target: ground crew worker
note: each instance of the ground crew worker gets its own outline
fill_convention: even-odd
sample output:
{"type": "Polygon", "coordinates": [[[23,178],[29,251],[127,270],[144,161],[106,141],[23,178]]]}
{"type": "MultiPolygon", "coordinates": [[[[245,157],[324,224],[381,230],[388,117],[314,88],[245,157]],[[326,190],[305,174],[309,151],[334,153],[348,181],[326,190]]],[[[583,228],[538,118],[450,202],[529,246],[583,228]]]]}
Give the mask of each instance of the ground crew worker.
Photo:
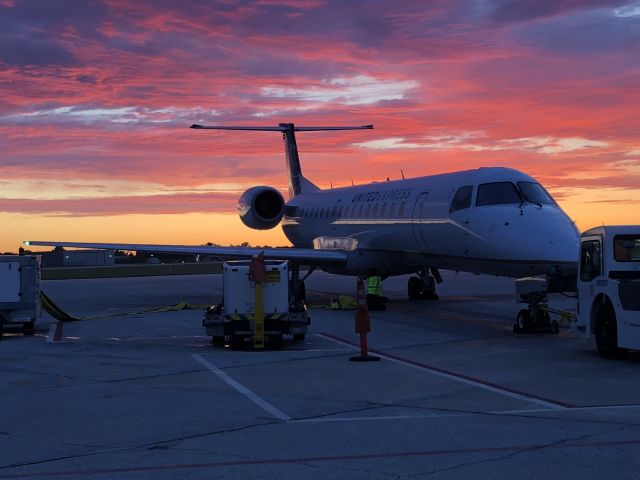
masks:
{"type": "Polygon", "coordinates": [[[382,278],[377,275],[370,275],[367,280],[367,305],[369,310],[385,310],[385,303],[388,299],[383,296],[382,283],[382,278]]]}

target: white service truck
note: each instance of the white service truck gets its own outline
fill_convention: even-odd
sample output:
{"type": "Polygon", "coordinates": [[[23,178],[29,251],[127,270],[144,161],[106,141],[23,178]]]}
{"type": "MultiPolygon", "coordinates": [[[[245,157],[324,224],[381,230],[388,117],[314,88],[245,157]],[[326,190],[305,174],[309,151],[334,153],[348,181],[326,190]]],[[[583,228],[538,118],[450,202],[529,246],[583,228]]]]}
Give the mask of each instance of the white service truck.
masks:
{"type": "Polygon", "coordinates": [[[40,280],[41,276],[40,265],[40,256],[30,255],[2,255],[0,259],[0,341],[6,328],[20,328],[25,335],[33,335],[36,321],[40,314],[40,280]]]}
{"type": "Polygon", "coordinates": [[[223,303],[208,308],[203,319],[203,324],[214,345],[226,345],[237,348],[256,344],[255,336],[262,332],[260,343],[272,348],[281,348],[283,341],[283,335],[291,335],[295,341],[304,341],[310,322],[310,317],[304,302],[295,298],[290,289],[289,262],[281,260],[265,260],[266,279],[262,284],[261,293],[256,297],[256,284],[251,278],[251,261],[228,261],[223,264],[223,303]],[[256,327],[258,322],[262,324],[261,328],[256,327]],[[256,318],[260,310],[260,321],[256,318]],[[258,310],[256,302],[261,304],[258,310]]]}
{"type": "Polygon", "coordinates": [[[577,328],[584,331],[588,337],[595,336],[596,345],[601,356],[607,358],[619,358],[625,355],[628,349],[640,349],[640,226],[605,226],[593,228],[582,233],[578,277],[578,307],[577,328]]]}

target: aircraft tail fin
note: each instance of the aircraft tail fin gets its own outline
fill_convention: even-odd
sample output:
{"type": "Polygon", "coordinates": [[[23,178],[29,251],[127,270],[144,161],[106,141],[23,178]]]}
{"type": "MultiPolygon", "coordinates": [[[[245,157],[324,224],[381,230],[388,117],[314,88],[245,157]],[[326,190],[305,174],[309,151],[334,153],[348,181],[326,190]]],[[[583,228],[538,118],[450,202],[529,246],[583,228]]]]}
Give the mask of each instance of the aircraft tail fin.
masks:
{"type": "Polygon", "coordinates": [[[206,126],[194,124],[190,128],[199,129],[234,130],[255,131],[275,131],[282,132],[283,136],[285,155],[288,173],[289,197],[291,198],[302,193],[307,193],[319,190],[319,188],[302,175],[296,139],[294,131],[320,131],[343,130],[351,130],[372,129],[373,125],[345,127],[295,127],[293,123],[281,123],[276,127],[244,126],[206,126]]]}

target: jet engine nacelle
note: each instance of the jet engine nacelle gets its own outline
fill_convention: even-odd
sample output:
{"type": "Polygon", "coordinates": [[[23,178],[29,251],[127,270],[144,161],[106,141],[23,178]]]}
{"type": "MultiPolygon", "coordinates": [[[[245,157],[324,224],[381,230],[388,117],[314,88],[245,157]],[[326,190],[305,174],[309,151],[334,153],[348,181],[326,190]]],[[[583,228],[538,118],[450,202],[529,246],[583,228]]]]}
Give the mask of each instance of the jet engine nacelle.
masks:
{"type": "Polygon", "coordinates": [[[279,224],[284,214],[285,200],[281,193],[274,188],[266,186],[256,186],[245,191],[240,198],[238,202],[238,213],[243,223],[247,226],[253,229],[271,229],[279,224]]]}

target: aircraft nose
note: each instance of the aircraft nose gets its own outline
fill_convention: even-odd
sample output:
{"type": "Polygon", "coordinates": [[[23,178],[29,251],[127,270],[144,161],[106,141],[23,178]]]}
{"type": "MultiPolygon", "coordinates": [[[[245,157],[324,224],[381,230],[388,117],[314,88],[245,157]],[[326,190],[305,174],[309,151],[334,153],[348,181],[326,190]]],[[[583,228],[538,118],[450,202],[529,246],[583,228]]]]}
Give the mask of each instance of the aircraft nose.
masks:
{"type": "Polygon", "coordinates": [[[566,214],[559,209],[546,207],[535,210],[527,209],[524,215],[530,217],[527,221],[527,229],[521,233],[522,242],[521,247],[525,247],[536,260],[552,263],[564,264],[577,262],[579,253],[579,243],[580,233],[566,214]]]}

